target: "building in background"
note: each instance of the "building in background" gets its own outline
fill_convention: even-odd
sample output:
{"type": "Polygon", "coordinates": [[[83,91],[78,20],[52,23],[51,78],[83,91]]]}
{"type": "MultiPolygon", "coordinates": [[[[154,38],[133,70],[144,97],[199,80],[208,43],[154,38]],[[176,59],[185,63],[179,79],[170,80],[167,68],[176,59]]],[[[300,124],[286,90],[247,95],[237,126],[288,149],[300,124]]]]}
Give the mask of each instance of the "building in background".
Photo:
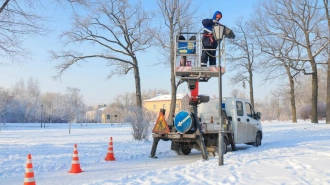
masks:
{"type": "MultiPolygon", "coordinates": [[[[117,110],[116,107],[112,107],[105,105],[95,105],[92,110],[86,112],[86,121],[92,123],[118,123],[122,121],[123,117],[125,117],[124,110],[117,110]]],[[[152,98],[144,100],[143,103],[144,108],[145,108],[150,111],[154,112],[158,115],[160,109],[165,109],[167,114],[168,113],[170,108],[171,102],[171,95],[167,94],[165,95],[158,95],[152,98]]],[[[189,95],[187,94],[177,94],[176,101],[176,105],[175,114],[179,112],[181,110],[185,110],[190,111],[189,100],[189,95]]]]}
{"type": "MultiPolygon", "coordinates": [[[[144,107],[148,110],[152,111],[158,114],[161,108],[166,110],[166,112],[165,114],[169,112],[171,103],[171,95],[167,94],[165,95],[159,95],[150,99],[144,100],[143,103],[144,107]]],[[[177,94],[176,99],[176,105],[175,114],[177,113],[181,110],[185,110],[189,111],[190,110],[189,101],[189,95],[187,94],[177,94]]]]}
{"type": "Polygon", "coordinates": [[[86,114],[86,121],[90,123],[117,123],[121,121],[118,116],[117,113],[119,111],[110,111],[110,107],[105,104],[103,105],[97,105],[93,107],[93,110],[87,111],[86,114]]]}
{"type": "Polygon", "coordinates": [[[101,123],[102,121],[102,115],[107,106],[105,104],[103,105],[97,105],[93,107],[94,109],[95,110],[87,111],[86,114],[86,120],[87,122],[96,123],[101,123]]]}

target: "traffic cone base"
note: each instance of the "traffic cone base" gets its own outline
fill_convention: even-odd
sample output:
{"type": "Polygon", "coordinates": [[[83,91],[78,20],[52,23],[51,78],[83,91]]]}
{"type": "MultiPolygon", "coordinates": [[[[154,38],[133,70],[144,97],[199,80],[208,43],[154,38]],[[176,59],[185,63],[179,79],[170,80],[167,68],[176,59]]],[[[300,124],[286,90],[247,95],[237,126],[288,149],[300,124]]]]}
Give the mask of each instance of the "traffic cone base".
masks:
{"type": "Polygon", "coordinates": [[[108,149],[107,156],[105,158],[106,161],[115,161],[115,159],[113,151],[113,146],[112,137],[110,137],[110,141],[108,149]]]}
{"type": "Polygon", "coordinates": [[[72,162],[72,166],[70,171],[68,172],[71,173],[79,173],[83,172],[80,167],[79,159],[78,155],[77,144],[75,144],[74,147],[72,162]]]}
{"type": "Polygon", "coordinates": [[[28,154],[26,165],[25,171],[24,185],[36,185],[34,177],[34,175],[32,161],[31,154],[28,154]]]}

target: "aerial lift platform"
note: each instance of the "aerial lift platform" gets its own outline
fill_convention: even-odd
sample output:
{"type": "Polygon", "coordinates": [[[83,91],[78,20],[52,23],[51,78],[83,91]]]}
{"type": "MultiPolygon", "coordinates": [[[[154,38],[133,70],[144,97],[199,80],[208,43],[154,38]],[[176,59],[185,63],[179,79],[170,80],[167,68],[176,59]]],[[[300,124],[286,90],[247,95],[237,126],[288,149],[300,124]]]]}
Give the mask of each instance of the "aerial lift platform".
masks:
{"type": "MultiPolygon", "coordinates": [[[[208,82],[209,79],[213,77],[219,78],[219,97],[220,105],[222,105],[222,100],[221,77],[225,72],[225,62],[223,68],[221,65],[221,57],[224,56],[224,42],[220,42],[224,40],[224,37],[229,36],[234,38],[235,36],[230,29],[226,30],[225,26],[221,25],[216,25],[213,30],[214,30],[213,34],[218,43],[217,56],[213,56],[218,58],[217,62],[218,66],[201,67],[200,65],[202,50],[211,50],[202,48],[202,33],[186,32],[179,33],[176,38],[175,59],[176,65],[174,65],[175,76],[184,82],[187,82],[190,93],[191,93],[189,103],[192,107],[193,111],[190,119],[188,115],[181,119],[174,119],[174,124],[183,124],[187,119],[195,122],[196,128],[189,128],[194,132],[186,131],[178,130],[170,123],[170,129],[167,128],[165,132],[161,132],[153,131],[153,136],[154,140],[150,157],[154,158],[158,142],[160,139],[181,142],[189,142],[194,139],[199,146],[199,149],[202,153],[203,159],[208,159],[208,155],[203,136],[202,127],[197,116],[197,108],[198,104],[209,101],[209,96],[203,96],[198,94],[198,86],[199,82],[208,82]]],[[[219,157],[222,150],[223,128],[221,118],[219,121],[219,157]]],[[[187,155],[191,149],[179,148],[176,149],[172,144],[171,149],[175,150],[179,154],[187,155]]],[[[235,147],[234,141],[230,141],[234,149],[235,147]]],[[[219,109],[219,119],[221,116],[221,109],[219,109]]],[[[164,110],[159,114],[165,114],[164,110]]],[[[223,161],[223,157],[218,159],[223,161]]]]}

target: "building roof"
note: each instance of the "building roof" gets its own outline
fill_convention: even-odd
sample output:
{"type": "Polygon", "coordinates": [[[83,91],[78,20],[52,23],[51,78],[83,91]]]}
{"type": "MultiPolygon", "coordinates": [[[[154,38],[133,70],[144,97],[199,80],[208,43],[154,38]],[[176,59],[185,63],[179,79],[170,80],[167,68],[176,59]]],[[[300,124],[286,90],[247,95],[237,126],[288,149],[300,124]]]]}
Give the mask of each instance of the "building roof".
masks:
{"type": "MultiPolygon", "coordinates": [[[[159,95],[150,99],[144,100],[144,102],[160,101],[169,100],[171,100],[171,95],[167,94],[165,95],[159,95]]],[[[182,99],[187,95],[189,94],[177,94],[176,97],[177,100],[181,100],[182,99]]]]}
{"type": "Polygon", "coordinates": [[[104,110],[108,107],[103,107],[96,109],[97,110],[105,111],[104,110]]]}

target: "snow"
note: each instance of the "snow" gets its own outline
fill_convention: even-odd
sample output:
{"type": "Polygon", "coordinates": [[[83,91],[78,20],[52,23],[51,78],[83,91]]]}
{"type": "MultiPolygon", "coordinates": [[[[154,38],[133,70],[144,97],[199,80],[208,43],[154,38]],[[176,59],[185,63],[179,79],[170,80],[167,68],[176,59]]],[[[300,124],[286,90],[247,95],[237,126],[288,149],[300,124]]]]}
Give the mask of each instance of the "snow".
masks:
{"type": "Polygon", "coordinates": [[[264,136],[261,147],[255,147],[248,145],[237,145],[238,151],[228,153],[224,155],[224,166],[218,166],[218,156],[211,157],[207,160],[203,160],[200,152],[195,150],[187,156],[176,155],[174,151],[170,150],[170,141],[160,141],[156,153],[157,159],[149,158],[152,144],[152,137],[149,142],[132,140],[130,125],[126,124],[122,125],[96,124],[72,124],[70,134],[68,124],[46,124],[46,128],[40,128],[40,124],[36,123],[22,124],[6,124],[6,127],[1,126],[0,139],[0,185],[23,184],[27,155],[31,154],[36,185],[81,185],[144,184],[148,185],[161,184],[190,185],[205,184],[313,184],[330,184],[330,126],[323,123],[316,124],[300,121],[298,123],[282,122],[263,122],[263,129],[264,136]],[[71,168],[73,149],[75,143],[77,144],[80,165],[83,172],[78,174],[67,173],[71,168]],[[113,140],[114,155],[117,161],[105,161],[111,136],[113,140]]]}
{"type": "MultiPolygon", "coordinates": [[[[145,100],[144,100],[145,102],[156,101],[160,101],[171,100],[172,95],[168,94],[164,94],[166,95],[158,95],[152,98],[145,100]]],[[[177,94],[176,97],[177,100],[181,100],[182,99],[186,96],[190,96],[187,94],[177,94]]]]}

